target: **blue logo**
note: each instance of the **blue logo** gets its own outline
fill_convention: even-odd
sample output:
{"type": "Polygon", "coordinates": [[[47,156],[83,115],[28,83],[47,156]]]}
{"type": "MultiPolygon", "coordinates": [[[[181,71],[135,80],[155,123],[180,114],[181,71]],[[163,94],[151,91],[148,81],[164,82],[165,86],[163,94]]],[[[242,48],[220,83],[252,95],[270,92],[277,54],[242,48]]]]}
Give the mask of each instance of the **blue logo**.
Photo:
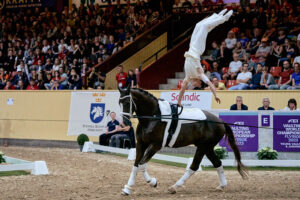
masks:
{"type": "Polygon", "coordinates": [[[91,104],[90,113],[90,118],[93,123],[100,123],[102,120],[104,116],[105,110],[105,104],[103,103],[93,103],[91,104]]]}

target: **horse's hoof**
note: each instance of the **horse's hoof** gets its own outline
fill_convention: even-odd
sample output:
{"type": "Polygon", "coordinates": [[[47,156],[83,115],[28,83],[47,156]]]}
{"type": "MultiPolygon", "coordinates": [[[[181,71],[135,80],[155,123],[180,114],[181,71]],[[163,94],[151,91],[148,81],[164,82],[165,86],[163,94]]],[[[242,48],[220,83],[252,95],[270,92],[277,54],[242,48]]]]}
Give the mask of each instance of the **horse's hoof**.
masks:
{"type": "Polygon", "coordinates": [[[123,191],[122,191],[121,195],[126,196],[130,195],[129,194],[123,191]]]}
{"type": "Polygon", "coordinates": [[[222,186],[220,185],[215,189],[219,191],[224,191],[226,187],[227,186],[222,186]]]}
{"type": "Polygon", "coordinates": [[[171,194],[175,194],[176,193],[176,189],[172,186],[168,189],[168,192],[171,194]]]}
{"type": "Polygon", "coordinates": [[[156,188],[157,186],[157,182],[156,178],[152,178],[150,184],[152,187],[156,188]]]}

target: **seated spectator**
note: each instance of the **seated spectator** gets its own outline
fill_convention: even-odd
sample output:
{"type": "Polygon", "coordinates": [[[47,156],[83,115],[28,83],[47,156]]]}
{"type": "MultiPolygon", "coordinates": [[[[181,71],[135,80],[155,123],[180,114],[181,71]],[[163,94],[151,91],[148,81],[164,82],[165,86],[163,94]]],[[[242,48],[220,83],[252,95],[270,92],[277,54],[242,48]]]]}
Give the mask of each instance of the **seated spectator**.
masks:
{"type": "Polygon", "coordinates": [[[60,88],[59,87],[60,85],[58,80],[55,80],[52,85],[50,90],[59,90],[60,88]]]}
{"type": "Polygon", "coordinates": [[[136,76],[133,71],[134,70],[130,70],[128,71],[127,84],[126,82],[126,87],[130,86],[132,88],[136,88],[137,86],[137,81],[136,76]]]}
{"type": "Polygon", "coordinates": [[[60,81],[61,78],[59,73],[60,72],[56,71],[54,72],[54,76],[49,83],[45,83],[44,85],[47,90],[50,90],[52,87],[54,82],[56,81],[60,81]]]}
{"type": "Polygon", "coordinates": [[[233,50],[237,42],[237,38],[236,40],[235,35],[233,31],[229,31],[227,35],[227,38],[225,39],[226,47],[229,49],[233,50]]]}
{"type": "Polygon", "coordinates": [[[290,70],[290,65],[288,61],[284,61],[283,64],[283,70],[280,74],[278,84],[270,85],[269,88],[270,90],[275,89],[285,90],[286,89],[291,86],[292,80],[291,75],[293,74],[293,70],[291,68],[290,70]]]}
{"type": "Polygon", "coordinates": [[[4,88],[4,90],[15,90],[16,88],[9,79],[8,81],[7,79],[6,84],[4,88]]]}
{"type": "Polygon", "coordinates": [[[28,78],[23,72],[21,68],[17,68],[17,73],[13,78],[11,84],[15,86],[14,87],[17,85],[19,80],[22,80],[25,86],[27,86],[28,82],[28,78]]]}
{"type": "Polygon", "coordinates": [[[241,42],[241,48],[245,49],[248,45],[249,39],[245,34],[246,33],[242,32],[240,34],[240,39],[239,37],[238,42],[241,42]]]}
{"type": "Polygon", "coordinates": [[[250,80],[252,77],[252,73],[248,71],[248,63],[243,63],[242,72],[238,74],[237,79],[237,85],[230,87],[229,90],[241,90],[248,89],[249,85],[250,84],[248,84],[250,80]]]}
{"type": "Polygon", "coordinates": [[[128,119],[126,123],[126,125],[122,122],[117,128],[118,133],[113,135],[111,138],[110,146],[119,148],[123,147],[121,145],[121,141],[125,139],[130,139],[132,149],[133,148],[135,148],[135,143],[134,130],[130,121],[128,119]]]}
{"type": "MultiPolygon", "coordinates": [[[[225,84],[223,82],[219,81],[217,77],[213,77],[212,79],[212,83],[214,86],[216,90],[226,90],[225,84]]],[[[210,90],[210,87],[206,87],[205,90],[210,90]]]]}
{"type": "Polygon", "coordinates": [[[261,44],[257,50],[255,55],[256,55],[257,58],[262,57],[265,59],[266,59],[270,52],[270,47],[268,45],[268,39],[264,38],[261,40],[261,44]]]}
{"type": "Polygon", "coordinates": [[[71,69],[71,71],[70,75],[68,79],[68,85],[69,89],[75,90],[82,89],[82,82],[81,78],[77,73],[75,69],[73,69],[75,68],[71,69]]]}
{"type": "Polygon", "coordinates": [[[249,52],[252,55],[254,55],[256,52],[261,43],[260,44],[261,38],[261,30],[258,28],[254,28],[253,32],[253,36],[249,43],[248,44],[246,49],[248,53],[249,52]]]}
{"type": "Polygon", "coordinates": [[[237,54],[238,55],[238,59],[241,60],[242,60],[246,52],[245,49],[242,48],[242,43],[241,42],[237,42],[235,48],[233,50],[233,54],[237,54]]]}
{"type": "Polygon", "coordinates": [[[248,71],[252,73],[253,75],[256,71],[256,64],[252,59],[250,54],[249,53],[245,53],[243,58],[244,62],[248,63],[248,71]]]}
{"type": "Polygon", "coordinates": [[[279,65],[279,59],[280,59],[282,55],[283,47],[279,45],[278,45],[277,41],[272,41],[272,44],[270,50],[270,54],[268,58],[270,66],[275,66],[279,65]]]}
{"type": "Polygon", "coordinates": [[[293,89],[293,90],[296,89],[300,89],[300,68],[299,63],[295,63],[294,65],[294,69],[295,71],[292,75],[292,86],[287,88],[290,90],[293,89]]]}
{"type": "Polygon", "coordinates": [[[270,101],[269,98],[263,98],[263,106],[258,108],[258,110],[276,110],[274,108],[269,106],[270,105],[270,101]]]}
{"type": "Polygon", "coordinates": [[[292,99],[289,99],[287,107],[286,106],[283,110],[282,108],[282,111],[300,111],[300,109],[297,108],[297,103],[295,99],[294,98],[290,98],[292,99]]]}
{"type": "Polygon", "coordinates": [[[89,79],[88,87],[94,89],[98,88],[98,86],[100,86],[102,90],[103,89],[105,88],[105,84],[106,74],[102,72],[101,72],[99,68],[92,67],[92,70],[89,76],[88,81],[89,79]]]}
{"type": "Polygon", "coordinates": [[[260,81],[261,83],[262,71],[262,66],[259,62],[257,65],[256,72],[252,77],[250,83],[250,87],[251,91],[253,89],[259,89],[261,88],[260,81]]]}
{"type": "Polygon", "coordinates": [[[239,72],[240,72],[242,66],[242,62],[238,60],[239,58],[238,54],[233,54],[233,61],[230,62],[229,67],[228,73],[223,74],[223,78],[224,80],[231,79],[235,79],[238,73],[239,72]]]}
{"type": "Polygon", "coordinates": [[[68,76],[65,72],[64,67],[60,67],[59,69],[59,73],[60,79],[57,81],[59,85],[59,89],[67,89],[68,80],[68,76]]]}
{"type": "Polygon", "coordinates": [[[116,80],[117,80],[118,87],[123,88],[125,88],[126,87],[127,79],[128,76],[126,72],[123,72],[123,66],[121,65],[118,66],[118,71],[119,71],[116,76],[116,80]]]}
{"type": "Polygon", "coordinates": [[[35,79],[31,78],[29,84],[26,89],[27,90],[38,90],[38,88],[36,84],[35,79]]]}
{"type": "Polygon", "coordinates": [[[214,61],[212,64],[212,70],[211,77],[217,77],[218,80],[221,80],[221,73],[219,69],[219,65],[217,61],[214,61]]]}
{"type": "Polygon", "coordinates": [[[264,66],[262,69],[262,74],[260,82],[261,88],[262,89],[268,89],[270,85],[272,85],[276,84],[276,83],[273,77],[269,72],[268,74],[268,67],[264,66]]]}
{"type": "Polygon", "coordinates": [[[106,128],[106,132],[100,135],[99,138],[99,144],[102,145],[107,146],[109,145],[109,141],[111,137],[112,136],[117,133],[118,129],[117,131],[117,126],[120,125],[119,121],[116,120],[116,114],[115,112],[111,112],[110,115],[111,121],[108,122],[106,128]]]}
{"type": "Polygon", "coordinates": [[[220,57],[220,47],[219,49],[218,45],[216,41],[213,41],[212,44],[212,48],[213,48],[210,56],[209,61],[212,61],[210,62],[218,60],[220,57]]]}
{"type": "Polygon", "coordinates": [[[23,90],[27,89],[25,88],[22,80],[20,80],[19,79],[18,84],[16,87],[17,90],[23,90]]]}
{"type": "Polygon", "coordinates": [[[236,104],[233,104],[230,108],[230,110],[248,110],[248,106],[247,106],[243,104],[243,100],[241,96],[237,96],[236,99],[236,104]]]}

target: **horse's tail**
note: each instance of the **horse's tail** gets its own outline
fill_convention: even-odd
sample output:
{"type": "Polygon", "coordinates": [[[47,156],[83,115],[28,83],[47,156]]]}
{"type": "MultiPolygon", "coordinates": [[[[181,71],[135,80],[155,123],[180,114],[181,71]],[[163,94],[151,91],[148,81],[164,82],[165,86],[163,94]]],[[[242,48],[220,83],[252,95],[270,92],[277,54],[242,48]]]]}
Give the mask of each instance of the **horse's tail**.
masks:
{"type": "Polygon", "coordinates": [[[237,167],[238,171],[244,180],[245,179],[248,177],[247,167],[243,165],[243,163],[241,161],[241,155],[238,146],[236,145],[234,135],[232,130],[230,126],[226,123],[224,123],[225,129],[226,130],[225,137],[225,141],[227,137],[230,146],[234,153],[236,161],[237,161],[237,167]]]}

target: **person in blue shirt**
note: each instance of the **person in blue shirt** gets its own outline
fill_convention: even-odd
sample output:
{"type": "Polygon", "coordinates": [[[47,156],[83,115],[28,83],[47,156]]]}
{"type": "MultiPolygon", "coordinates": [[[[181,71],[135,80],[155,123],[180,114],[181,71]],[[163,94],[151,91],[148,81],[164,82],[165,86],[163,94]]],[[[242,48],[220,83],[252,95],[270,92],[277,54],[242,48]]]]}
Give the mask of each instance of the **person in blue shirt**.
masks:
{"type": "Polygon", "coordinates": [[[264,98],[263,101],[263,106],[258,108],[258,110],[276,110],[274,108],[269,106],[270,105],[270,101],[269,98],[264,98]]]}
{"type": "Polygon", "coordinates": [[[134,130],[130,121],[125,118],[123,119],[127,121],[121,123],[120,126],[117,126],[118,134],[113,135],[111,138],[110,146],[115,147],[121,148],[121,141],[123,141],[125,139],[129,139],[131,144],[131,148],[135,148],[136,145],[135,140],[134,134],[134,130]]]}
{"type": "Polygon", "coordinates": [[[249,89],[261,89],[260,80],[261,82],[262,70],[262,66],[259,62],[257,65],[256,72],[252,77],[252,79],[250,81],[249,89]]]}
{"type": "Polygon", "coordinates": [[[117,129],[120,124],[119,121],[116,120],[116,114],[115,112],[111,112],[110,115],[111,119],[112,120],[107,123],[106,132],[100,135],[99,138],[99,144],[102,145],[107,146],[109,145],[109,141],[113,135],[118,133],[118,129],[117,129]]]}
{"type": "Polygon", "coordinates": [[[292,86],[288,87],[288,90],[295,89],[300,89],[300,66],[299,66],[300,64],[298,63],[294,63],[294,73],[292,75],[292,86]]]}

